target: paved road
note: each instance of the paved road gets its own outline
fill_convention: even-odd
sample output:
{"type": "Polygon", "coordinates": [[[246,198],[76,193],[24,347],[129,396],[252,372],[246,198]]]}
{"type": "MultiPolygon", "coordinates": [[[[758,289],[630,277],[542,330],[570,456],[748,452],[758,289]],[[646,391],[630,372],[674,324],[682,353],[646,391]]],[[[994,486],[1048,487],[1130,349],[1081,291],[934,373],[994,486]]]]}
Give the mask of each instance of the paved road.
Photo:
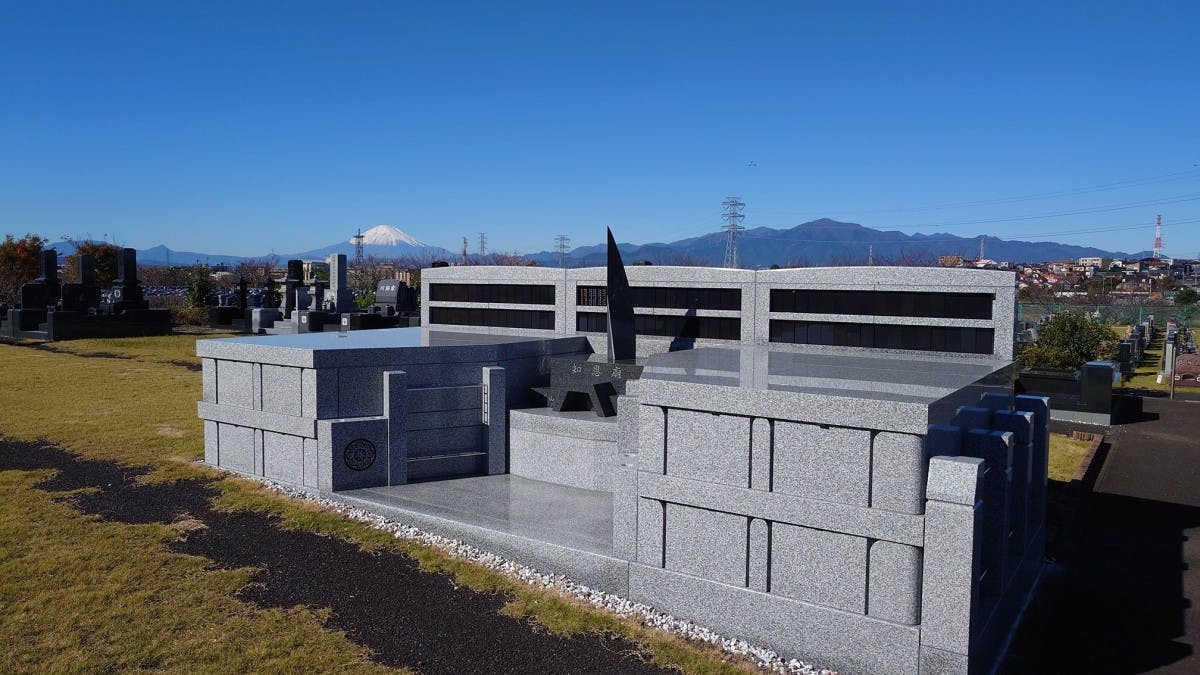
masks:
{"type": "Polygon", "coordinates": [[[1042,593],[1023,629],[1006,672],[1200,673],[1200,418],[1200,403],[1146,398],[1144,420],[1111,428],[1109,450],[1092,492],[1084,497],[1077,521],[1058,547],[1058,566],[1046,579],[1042,593]]]}

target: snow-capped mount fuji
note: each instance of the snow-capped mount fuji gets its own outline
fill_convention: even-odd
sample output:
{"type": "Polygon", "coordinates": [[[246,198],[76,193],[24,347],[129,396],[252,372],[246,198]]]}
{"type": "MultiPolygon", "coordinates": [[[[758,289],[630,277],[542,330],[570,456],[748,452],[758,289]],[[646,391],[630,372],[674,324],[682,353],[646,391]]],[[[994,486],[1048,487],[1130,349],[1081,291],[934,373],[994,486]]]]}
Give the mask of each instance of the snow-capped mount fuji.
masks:
{"type": "MultiPolygon", "coordinates": [[[[372,228],[362,233],[364,245],[392,246],[403,245],[418,247],[426,247],[427,245],[419,241],[400,229],[390,225],[383,224],[372,228]]],[[[349,242],[353,244],[356,238],[352,236],[349,242]]]]}
{"type": "MultiPolygon", "coordinates": [[[[382,224],[362,232],[364,255],[387,259],[411,256],[447,256],[445,249],[423,243],[397,227],[382,224]]],[[[355,235],[345,241],[321,248],[291,255],[286,257],[314,260],[320,260],[332,254],[341,253],[353,259],[355,255],[355,235]]]]}

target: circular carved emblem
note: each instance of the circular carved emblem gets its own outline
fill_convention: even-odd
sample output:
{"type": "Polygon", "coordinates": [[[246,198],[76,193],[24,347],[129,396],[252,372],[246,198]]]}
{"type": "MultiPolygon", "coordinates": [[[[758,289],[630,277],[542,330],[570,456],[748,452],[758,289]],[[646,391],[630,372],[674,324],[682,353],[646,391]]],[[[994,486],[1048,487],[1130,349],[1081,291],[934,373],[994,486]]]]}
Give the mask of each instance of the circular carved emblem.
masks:
{"type": "Polygon", "coordinates": [[[362,471],[371,467],[376,459],[376,450],[373,443],[365,439],[360,438],[352,441],[346,445],[343,455],[346,466],[351,469],[357,471],[362,471]]]}

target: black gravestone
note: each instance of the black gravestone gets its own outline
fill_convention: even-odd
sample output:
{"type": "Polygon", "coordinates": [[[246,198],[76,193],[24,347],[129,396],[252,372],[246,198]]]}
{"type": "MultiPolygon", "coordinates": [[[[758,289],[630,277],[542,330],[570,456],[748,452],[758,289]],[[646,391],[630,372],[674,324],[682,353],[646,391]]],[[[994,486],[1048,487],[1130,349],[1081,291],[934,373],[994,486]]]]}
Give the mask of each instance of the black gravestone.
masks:
{"type": "Polygon", "coordinates": [[[35,283],[45,286],[47,299],[45,305],[54,304],[59,299],[61,287],[57,266],[57,250],[51,249],[41,251],[41,276],[35,279],[35,283]]]}
{"type": "Polygon", "coordinates": [[[1084,408],[1089,412],[1109,414],[1112,406],[1112,394],[1114,375],[1114,364],[1107,362],[1090,362],[1083,365],[1080,375],[1080,401],[1084,408]]]}
{"type": "Polygon", "coordinates": [[[263,308],[270,309],[277,309],[280,305],[277,287],[277,283],[274,278],[268,277],[265,284],[265,291],[261,303],[263,308]]]}
{"type": "Polygon", "coordinates": [[[283,313],[286,318],[291,318],[291,314],[296,307],[296,289],[300,287],[303,283],[303,261],[296,259],[287,261],[287,274],[284,281],[284,286],[283,313]]]}
{"type": "Polygon", "coordinates": [[[117,260],[117,276],[114,280],[112,290],[112,311],[117,312],[135,309],[148,309],[148,302],[144,299],[137,275],[136,250],[131,248],[123,248],[117,260]]]}

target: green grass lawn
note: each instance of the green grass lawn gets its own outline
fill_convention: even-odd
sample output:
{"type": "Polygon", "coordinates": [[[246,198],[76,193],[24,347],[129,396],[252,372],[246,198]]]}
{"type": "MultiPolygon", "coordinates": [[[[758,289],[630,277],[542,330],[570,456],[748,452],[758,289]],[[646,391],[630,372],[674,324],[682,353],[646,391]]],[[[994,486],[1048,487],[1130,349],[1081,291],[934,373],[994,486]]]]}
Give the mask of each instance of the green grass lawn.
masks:
{"type": "MultiPolygon", "coordinates": [[[[85,516],[33,486],[49,472],[0,471],[0,634],[0,672],[43,670],[56,672],[148,670],[177,672],[320,671],[364,672],[379,668],[367,660],[367,650],[324,626],[326,615],[321,609],[267,610],[235,598],[253,571],[206,569],[207,560],[170,551],[166,544],[185,533],[164,525],[127,525],[85,516]]],[[[415,558],[426,571],[451,574],[459,585],[509,596],[504,614],[527,618],[563,636],[596,629],[610,631],[638,643],[654,663],[692,673],[754,672],[753,667],[710,646],[690,643],[627,618],[619,618],[553,592],[532,588],[488,569],[449,556],[438,549],[399,539],[308,503],[281,496],[252,481],[231,477],[194,462],[203,455],[203,427],[195,411],[201,391],[201,374],[183,366],[199,364],[195,351],[196,334],[159,337],[55,343],[52,351],[0,343],[0,435],[13,440],[51,442],[85,458],[153,468],[142,480],[150,482],[200,478],[217,479],[219,508],[252,510],[279,515],[282,525],[349,539],[367,549],[390,548],[415,558]]]]}
{"type": "MultiPolygon", "coordinates": [[[[1162,382],[1158,382],[1158,376],[1161,368],[1165,343],[1165,331],[1157,328],[1148,346],[1144,352],[1141,364],[1135,368],[1131,376],[1127,378],[1122,382],[1121,386],[1130,388],[1157,391],[1168,391],[1170,387],[1169,381],[1164,378],[1162,382]]],[[[1130,326],[1111,326],[1120,337],[1125,338],[1130,326]]]]}
{"type": "Polygon", "coordinates": [[[1050,434],[1048,479],[1063,482],[1070,482],[1081,464],[1092,442],[1074,439],[1062,434],[1050,434]]]}

